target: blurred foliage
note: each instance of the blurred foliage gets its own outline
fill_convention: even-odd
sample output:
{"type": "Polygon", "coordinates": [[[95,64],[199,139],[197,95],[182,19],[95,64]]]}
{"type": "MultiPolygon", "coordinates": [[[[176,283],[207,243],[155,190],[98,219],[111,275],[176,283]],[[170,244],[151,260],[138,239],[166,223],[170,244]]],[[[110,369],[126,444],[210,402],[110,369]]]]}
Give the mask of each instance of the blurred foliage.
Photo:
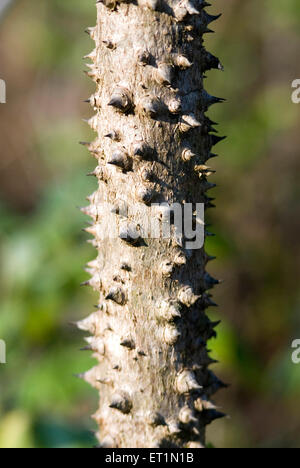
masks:
{"type": "MultiPolygon", "coordinates": [[[[7,365],[0,365],[0,447],[91,447],[95,442],[91,432],[95,428],[89,417],[97,407],[97,395],[85,384],[72,376],[93,366],[91,356],[78,352],[83,344],[82,336],[69,324],[91,312],[95,296],[78,285],[87,278],[82,266],[95,255],[81,229],[87,221],[76,207],[85,204],[85,197],[95,189],[95,183],[83,176],[96,165],[76,142],[93,138],[81,119],[92,115],[82,102],[95,87],[81,72],[85,68],[80,58],[92,49],[92,44],[82,30],[95,22],[95,9],[90,1],[18,0],[2,19],[0,34],[1,78],[6,80],[8,88],[8,103],[0,108],[1,128],[0,193],[0,290],[1,300],[0,337],[7,342],[7,365]]],[[[211,273],[225,280],[214,292],[221,309],[209,312],[212,319],[222,319],[217,339],[211,342],[212,355],[221,362],[214,370],[232,386],[215,399],[231,418],[213,423],[208,434],[209,447],[298,447],[300,443],[299,407],[297,400],[300,384],[300,367],[291,363],[291,341],[300,337],[299,296],[299,182],[299,108],[291,103],[291,81],[300,77],[296,56],[299,49],[300,4],[294,0],[260,1],[215,0],[211,13],[223,11],[223,16],[214,27],[218,34],[206,36],[207,49],[221,57],[226,73],[208,72],[207,91],[227,99],[227,103],[210,110],[210,117],[220,123],[219,131],[230,137],[217,147],[221,157],[214,160],[217,206],[208,216],[217,237],[207,239],[207,251],[218,258],[210,268],[211,273]]]]}
{"type": "Polygon", "coordinates": [[[82,337],[70,323],[88,314],[93,306],[94,295],[78,286],[87,278],[82,266],[93,256],[93,250],[85,243],[86,235],[81,231],[86,221],[76,206],[86,204],[85,198],[93,189],[91,181],[83,176],[94,166],[77,141],[91,137],[85,124],[80,122],[85,110],[81,102],[92,87],[81,71],[85,68],[80,58],[90,50],[91,44],[83,29],[95,20],[95,10],[89,2],[69,1],[18,1],[7,14],[0,30],[2,77],[7,81],[8,103],[0,108],[3,145],[0,165],[1,175],[0,230],[0,283],[1,305],[0,335],[7,343],[7,365],[0,368],[0,447],[91,447],[95,442],[91,432],[94,427],[88,416],[96,409],[97,397],[89,387],[73,376],[90,368],[93,362],[89,355],[78,352],[83,345],[82,337]]]}

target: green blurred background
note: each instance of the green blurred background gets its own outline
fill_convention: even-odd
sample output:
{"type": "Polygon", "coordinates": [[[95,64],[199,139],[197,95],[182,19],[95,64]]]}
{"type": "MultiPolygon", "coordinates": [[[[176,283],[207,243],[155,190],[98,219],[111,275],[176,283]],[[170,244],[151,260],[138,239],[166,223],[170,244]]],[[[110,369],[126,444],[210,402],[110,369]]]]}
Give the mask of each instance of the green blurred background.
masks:
{"type": "MultiPolygon", "coordinates": [[[[83,29],[96,23],[94,2],[87,0],[16,0],[0,19],[0,78],[6,80],[8,92],[6,105],[1,104],[0,213],[0,337],[7,342],[7,365],[0,365],[0,447],[92,447],[95,443],[92,432],[95,428],[89,416],[96,410],[97,394],[74,375],[90,368],[94,363],[89,355],[78,351],[83,345],[83,336],[69,323],[90,314],[96,295],[78,285],[87,278],[83,268],[85,263],[96,256],[81,230],[88,221],[76,207],[85,205],[85,197],[96,189],[96,182],[84,175],[95,167],[95,162],[77,142],[94,138],[81,119],[91,116],[91,111],[83,102],[94,90],[93,84],[82,72],[85,67],[81,57],[92,50],[93,45],[83,29]]],[[[300,264],[299,185],[300,107],[291,103],[291,82],[300,76],[297,60],[300,47],[300,3],[296,0],[253,0],[249,2],[237,0],[214,0],[210,13],[223,12],[223,16],[213,27],[217,33],[205,36],[207,48],[221,58],[226,72],[208,72],[207,91],[225,98],[228,102],[211,110],[210,117],[220,123],[220,133],[230,137],[216,147],[221,157],[214,160],[217,206],[208,216],[216,236],[208,240],[208,252],[219,257],[210,267],[210,273],[225,280],[214,292],[220,308],[208,312],[212,319],[222,319],[217,340],[211,341],[212,356],[220,361],[214,371],[232,386],[216,396],[216,402],[231,417],[214,423],[208,430],[208,441],[215,447],[300,447],[300,367],[291,363],[291,342],[300,336],[300,315],[299,270],[300,264]]]]}

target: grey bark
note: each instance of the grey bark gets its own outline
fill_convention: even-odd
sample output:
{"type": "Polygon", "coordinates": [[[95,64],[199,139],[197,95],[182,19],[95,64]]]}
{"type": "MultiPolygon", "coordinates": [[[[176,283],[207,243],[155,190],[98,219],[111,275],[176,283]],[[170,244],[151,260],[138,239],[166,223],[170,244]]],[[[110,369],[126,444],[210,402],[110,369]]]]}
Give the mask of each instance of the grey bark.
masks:
{"type": "Polygon", "coordinates": [[[203,48],[203,35],[209,31],[209,24],[218,17],[207,14],[205,1],[141,0],[137,3],[104,0],[97,4],[98,16],[97,27],[87,30],[96,43],[95,49],[88,57],[92,60],[88,74],[96,83],[96,93],[89,100],[96,113],[89,123],[97,133],[96,141],[86,145],[99,163],[94,173],[99,181],[99,188],[89,199],[91,204],[82,210],[93,218],[93,226],[86,230],[94,236],[92,242],[99,254],[97,259],[89,264],[90,284],[100,296],[98,310],[79,324],[79,328],[92,334],[86,341],[99,363],[82,377],[100,391],[100,404],[94,418],[99,427],[98,437],[101,447],[135,448],[140,447],[203,447],[205,443],[205,425],[222,416],[211,401],[213,394],[224,385],[208,367],[214,362],[209,356],[205,342],[215,336],[216,323],[211,323],[204,310],[213,304],[211,295],[206,292],[218,282],[205,273],[206,264],[211,259],[204,249],[189,250],[179,245],[173,232],[171,239],[139,239],[135,243],[129,229],[138,228],[136,217],[124,218],[118,208],[121,202],[132,208],[138,202],[145,203],[145,210],[150,210],[150,203],[204,203],[208,209],[212,204],[206,191],[215,186],[206,180],[212,172],[206,163],[212,156],[212,147],[220,140],[205,113],[210,105],[222,101],[205,93],[203,85],[204,73],[211,68],[221,68],[220,61],[203,48]],[[114,215],[128,238],[102,239],[100,231],[103,201],[116,206],[114,215]]]}

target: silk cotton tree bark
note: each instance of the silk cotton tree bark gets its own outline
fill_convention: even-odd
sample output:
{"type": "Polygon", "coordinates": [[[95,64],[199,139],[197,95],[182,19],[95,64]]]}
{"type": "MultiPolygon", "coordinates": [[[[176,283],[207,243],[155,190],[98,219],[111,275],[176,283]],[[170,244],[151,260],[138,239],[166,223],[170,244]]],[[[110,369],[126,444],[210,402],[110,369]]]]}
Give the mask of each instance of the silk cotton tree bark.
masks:
{"type": "MultiPolygon", "coordinates": [[[[205,443],[205,425],[222,416],[211,401],[212,395],[224,385],[208,367],[215,362],[210,358],[206,346],[206,341],[215,336],[215,324],[206,317],[205,308],[214,305],[208,292],[217,282],[206,271],[206,264],[212,259],[203,248],[196,250],[186,249],[185,240],[181,246],[172,230],[171,239],[137,239],[131,233],[140,229],[134,215],[122,216],[120,202],[131,208],[143,202],[150,215],[151,204],[204,203],[207,209],[213,205],[206,192],[215,185],[207,181],[212,172],[206,162],[214,156],[212,149],[222,138],[216,135],[211,121],[205,114],[210,105],[223,101],[210,95],[203,88],[204,73],[212,68],[221,69],[220,61],[203,48],[203,34],[210,32],[209,25],[218,18],[204,11],[208,4],[201,0],[147,0],[129,1],[102,0],[97,3],[98,17],[97,26],[87,30],[97,46],[88,57],[91,61],[88,74],[97,84],[96,92],[89,100],[96,113],[88,123],[98,133],[94,143],[85,143],[98,162],[94,175],[98,178],[99,188],[89,199],[90,205],[82,210],[94,220],[88,231],[95,237],[92,241],[100,256],[87,266],[92,279],[88,282],[100,295],[98,310],[77,325],[92,335],[85,339],[99,363],[82,377],[100,391],[100,406],[94,417],[98,425],[100,446],[114,448],[203,447],[205,443]],[[103,201],[115,206],[114,214],[120,226],[120,237],[102,239],[100,228],[103,201]]],[[[158,210],[157,217],[165,215],[158,210]]]]}

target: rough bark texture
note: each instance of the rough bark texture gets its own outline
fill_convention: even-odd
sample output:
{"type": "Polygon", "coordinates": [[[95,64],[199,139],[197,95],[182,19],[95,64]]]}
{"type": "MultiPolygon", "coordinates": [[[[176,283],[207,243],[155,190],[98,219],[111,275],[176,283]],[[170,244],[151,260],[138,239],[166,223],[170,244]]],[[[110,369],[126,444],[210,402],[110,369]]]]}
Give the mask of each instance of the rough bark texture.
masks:
{"type": "Polygon", "coordinates": [[[209,398],[223,385],[208,367],[213,363],[206,348],[206,341],[215,336],[215,326],[205,314],[205,309],[213,304],[207,291],[218,282],[205,273],[206,264],[211,259],[203,250],[188,250],[177,243],[174,232],[172,239],[140,239],[135,243],[130,237],[101,240],[97,227],[101,218],[101,205],[104,201],[116,205],[116,216],[127,234],[138,222],[133,218],[123,218],[117,208],[122,200],[130,207],[141,201],[150,211],[150,203],[205,203],[206,207],[211,207],[211,200],[205,192],[214,186],[206,180],[212,171],[206,164],[212,156],[212,148],[221,138],[215,135],[212,122],[204,115],[209,106],[222,100],[206,94],[203,87],[204,72],[212,68],[222,68],[218,60],[203,48],[203,35],[209,31],[209,24],[218,18],[207,14],[205,1],[145,0],[130,3],[104,0],[97,4],[98,16],[97,27],[87,30],[96,43],[96,49],[88,56],[91,60],[89,75],[97,84],[96,94],[88,100],[97,113],[89,122],[98,135],[96,141],[86,145],[99,162],[95,173],[99,181],[99,188],[89,199],[91,205],[82,210],[93,218],[93,225],[86,230],[96,237],[92,242],[98,250],[99,258],[88,265],[92,278],[89,283],[100,295],[98,310],[79,324],[80,328],[91,333],[88,344],[100,363],[83,377],[100,391],[100,406],[94,417],[99,427],[98,437],[102,447],[136,448],[141,447],[202,447],[205,443],[205,426],[220,415],[209,398]]]}

